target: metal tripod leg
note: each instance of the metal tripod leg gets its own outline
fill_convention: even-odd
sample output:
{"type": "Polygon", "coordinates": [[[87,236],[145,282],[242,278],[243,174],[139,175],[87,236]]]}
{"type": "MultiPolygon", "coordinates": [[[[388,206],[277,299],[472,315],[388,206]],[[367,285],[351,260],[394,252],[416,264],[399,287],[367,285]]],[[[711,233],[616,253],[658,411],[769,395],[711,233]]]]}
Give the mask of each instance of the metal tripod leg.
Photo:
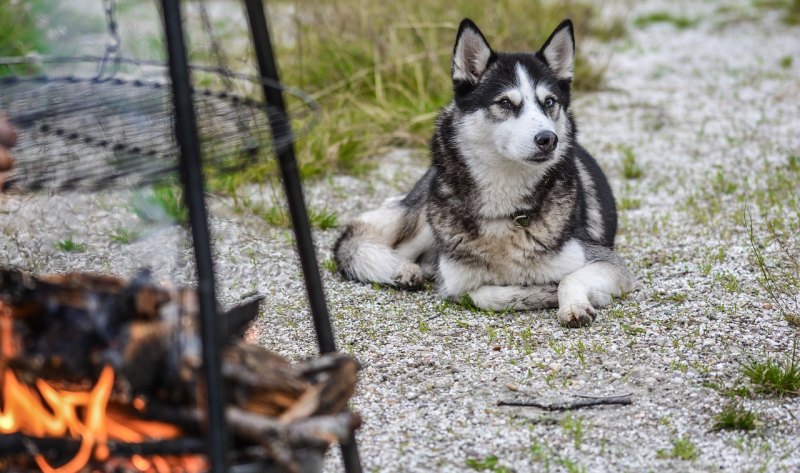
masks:
{"type": "MultiPolygon", "coordinates": [[[[321,354],[337,350],[324,294],[309,222],[294,152],[291,127],[286,113],[281,89],[276,87],[280,82],[268,30],[262,0],[243,0],[246,6],[252,38],[261,77],[271,81],[263,87],[269,120],[283,181],[303,272],[319,347],[321,354]]],[[[354,436],[341,446],[345,469],[349,473],[358,473],[362,471],[356,443],[354,436]]]]}
{"type": "Polygon", "coordinates": [[[162,0],[164,27],[167,43],[170,73],[175,111],[175,135],[180,151],[179,166],[191,228],[198,281],[198,295],[201,335],[203,346],[203,366],[205,377],[207,403],[209,456],[212,472],[225,473],[227,465],[228,438],[224,415],[225,395],[221,371],[219,334],[227,332],[219,326],[221,319],[217,317],[214,272],[210,237],[205,202],[200,150],[192,94],[190,75],[184,39],[179,0],[162,0]]]}

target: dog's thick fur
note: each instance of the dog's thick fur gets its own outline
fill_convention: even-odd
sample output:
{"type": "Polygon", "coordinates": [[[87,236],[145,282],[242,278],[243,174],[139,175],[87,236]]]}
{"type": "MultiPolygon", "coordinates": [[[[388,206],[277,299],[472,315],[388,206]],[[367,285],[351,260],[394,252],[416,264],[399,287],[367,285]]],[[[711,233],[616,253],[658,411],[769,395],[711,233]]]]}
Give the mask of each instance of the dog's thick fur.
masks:
{"type": "Polygon", "coordinates": [[[465,19],[458,30],[452,65],[454,100],[440,112],[431,145],[432,166],[407,195],[389,199],[379,208],[359,215],[349,224],[333,249],[341,274],[352,280],[389,284],[408,289],[419,288],[426,277],[435,277],[442,297],[457,300],[467,294],[476,306],[491,309],[537,309],[557,306],[559,322],[569,326],[588,325],[595,319],[595,308],[610,304],[611,297],[633,289],[635,278],[613,251],[617,220],[615,202],[609,185],[597,162],[576,142],[576,127],[569,108],[574,59],[574,39],[571,21],[563,21],[537,53],[503,53],[493,51],[475,24],[465,19]]]}

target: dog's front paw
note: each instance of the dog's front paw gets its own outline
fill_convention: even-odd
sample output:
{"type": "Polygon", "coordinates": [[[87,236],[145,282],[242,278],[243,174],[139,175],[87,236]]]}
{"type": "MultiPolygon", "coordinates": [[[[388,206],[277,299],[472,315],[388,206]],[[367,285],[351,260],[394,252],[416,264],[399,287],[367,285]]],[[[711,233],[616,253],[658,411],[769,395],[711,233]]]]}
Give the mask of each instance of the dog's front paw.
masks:
{"type": "Polygon", "coordinates": [[[421,288],[424,281],[423,272],[419,265],[412,263],[404,263],[394,277],[394,284],[399,288],[407,290],[416,290],[421,288]]]}
{"type": "Polygon", "coordinates": [[[577,303],[558,308],[557,316],[559,321],[563,326],[572,327],[579,327],[591,325],[595,318],[595,310],[590,304],[584,303],[577,303]]]}

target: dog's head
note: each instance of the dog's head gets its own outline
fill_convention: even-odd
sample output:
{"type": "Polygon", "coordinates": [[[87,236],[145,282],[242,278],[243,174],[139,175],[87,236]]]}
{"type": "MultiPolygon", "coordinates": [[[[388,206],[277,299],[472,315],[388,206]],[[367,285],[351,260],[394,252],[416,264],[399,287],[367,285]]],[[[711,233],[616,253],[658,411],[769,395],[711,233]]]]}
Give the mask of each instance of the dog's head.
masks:
{"type": "Polygon", "coordinates": [[[464,19],[459,28],[453,53],[452,72],[454,99],[459,123],[457,141],[463,152],[488,160],[511,160],[529,163],[534,165],[556,161],[571,144],[573,122],[569,113],[570,91],[574,65],[574,37],[571,20],[564,20],[553,32],[537,53],[508,53],[494,52],[476,25],[470,19],[464,19]]]}

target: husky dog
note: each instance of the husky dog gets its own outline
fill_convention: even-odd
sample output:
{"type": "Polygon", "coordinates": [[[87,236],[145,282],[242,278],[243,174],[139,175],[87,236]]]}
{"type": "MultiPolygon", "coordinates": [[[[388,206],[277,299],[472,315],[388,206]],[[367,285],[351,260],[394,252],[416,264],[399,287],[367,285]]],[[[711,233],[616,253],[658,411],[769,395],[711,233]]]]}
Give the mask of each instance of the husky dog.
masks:
{"type": "Polygon", "coordinates": [[[426,278],[435,276],[441,296],[455,301],[467,295],[477,307],[500,310],[509,308],[519,310],[558,307],[557,318],[566,326],[585,326],[595,320],[596,308],[608,305],[613,297],[632,290],[636,279],[613,250],[617,221],[615,202],[609,185],[596,160],[576,142],[576,126],[569,108],[574,59],[574,38],[571,20],[562,21],[537,53],[506,53],[493,51],[473,21],[465,18],[458,29],[452,63],[453,101],[441,111],[431,143],[432,165],[408,194],[386,200],[380,208],[361,214],[348,225],[333,249],[341,273],[348,279],[389,284],[406,289],[418,289],[426,278]]]}

